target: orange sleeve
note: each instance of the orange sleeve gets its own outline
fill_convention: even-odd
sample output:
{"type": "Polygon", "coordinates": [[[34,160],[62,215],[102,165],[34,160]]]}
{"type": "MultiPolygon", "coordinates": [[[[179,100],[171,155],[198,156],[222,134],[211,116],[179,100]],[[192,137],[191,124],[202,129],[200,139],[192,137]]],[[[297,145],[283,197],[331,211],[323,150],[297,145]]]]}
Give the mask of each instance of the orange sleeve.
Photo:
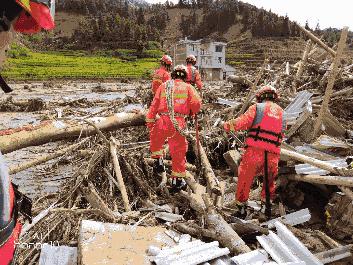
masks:
{"type": "Polygon", "coordinates": [[[198,89],[202,89],[203,87],[203,83],[202,83],[199,71],[196,70],[195,83],[198,88],[198,89]]]}
{"type": "Polygon", "coordinates": [[[158,110],[159,104],[160,106],[160,101],[161,93],[164,88],[164,84],[160,85],[156,92],[154,96],[154,98],[152,102],[148,112],[146,116],[146,123],[153,122],[155,122],[155,118],[158,110]]]}
{"type": "Polygon", "coordinates": [[[200,96],[196,89],[192,86],[190,84],[188,87],[188,97],[191,114],[192,115],[196,114],[200,111],[202,103],[201,97],[200,96]]]}
{"type": "Polygon", "coordinates": [[[227,131],[235,131],[246,130],[250,129],[256,116],[256,104],[254,104],[242,115],[239,117],[235,119],[230,120],[224,123],[224,129],[227,131]]]}

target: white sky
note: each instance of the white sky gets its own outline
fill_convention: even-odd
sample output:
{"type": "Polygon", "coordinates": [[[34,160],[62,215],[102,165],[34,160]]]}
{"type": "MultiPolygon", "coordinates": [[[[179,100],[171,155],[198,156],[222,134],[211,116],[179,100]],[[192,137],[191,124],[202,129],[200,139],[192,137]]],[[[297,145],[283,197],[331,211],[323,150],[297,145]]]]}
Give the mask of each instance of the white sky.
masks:
{"type": "MultiPolygon", "coordinates": [[[[262,7],[267,10],[271,9],[273,12],[283,16],[287,14],[290,19],[300,23],[300,24],[304,25],[307,19],[309,21],[309,25],[314,28],[318,22],[321,29],[331,27],[341,28],[344,26],[349,26],[350,30],[353,31],[353,0],[334,0],[336,1],[328,0],[242,0],[243,2],[247,2],[260,8],[262,7]]],[[[150,3],[156,3],[165,2],[164,0],[145,0],[150,3]]],[[[172,2],[177,3],[177,0],[172,0],[172,2]]]]}

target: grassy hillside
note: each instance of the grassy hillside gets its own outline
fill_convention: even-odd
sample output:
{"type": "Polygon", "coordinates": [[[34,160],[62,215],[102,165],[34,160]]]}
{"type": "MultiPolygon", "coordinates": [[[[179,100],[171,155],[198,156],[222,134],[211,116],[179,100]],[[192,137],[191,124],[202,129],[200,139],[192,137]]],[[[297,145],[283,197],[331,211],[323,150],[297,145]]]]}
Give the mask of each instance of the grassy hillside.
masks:
{"type": "Polygon", "coordinates": [[[146,51],[147,58],[137,58],[131,55],[135,51],[129,50],[108,51],[92,54],[82,51],[35,52],[22,47],[14,46],[10,51],[5,71],[2,74],[7,78],[13,80],[24,80],[28,79],[35,80],[42,80],[56,78],[135,78],[147,78],[152,70],[158,66],[158,61],[155,57],[160,56],[160,51],[146,51]],[[113,57],[111,53],[117,54],[121,57],[113,57]]]}

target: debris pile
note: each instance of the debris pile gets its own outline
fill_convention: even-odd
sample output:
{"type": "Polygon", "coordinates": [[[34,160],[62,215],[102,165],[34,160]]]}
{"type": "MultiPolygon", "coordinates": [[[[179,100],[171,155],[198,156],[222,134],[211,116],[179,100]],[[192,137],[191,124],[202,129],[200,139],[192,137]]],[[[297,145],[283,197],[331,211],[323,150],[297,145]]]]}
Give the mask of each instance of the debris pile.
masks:
{"type": "MultiPolygon", "coordinates": [[[[119,257],[122,264],[191,264],[324,264],[343,259],[346,265],[351,261],[350,245],[352,241],[353,213],[352,202],[353,198],[352,139],[352,110],[348,102],[352,102],[353,62],[342,56],[348,29],[343,29],[336,51],[302,28],[309,38],[301,61],[293,65],[273,63],[268,58],[258,72],[231,77],[227,82],[209,82],[203,96],[204,105],[199,122],[201,143],[198,147],[193,130],[189,128],[189,149],[187,155],[187,178],[188,190],[175,194],[169,194],[168,190],[160,187],[161,177],[152,170],[153,160],[149,158],[148,132],[144,125],[144,111],[116,112],[125,110],[127,104],[145,104],[148,87],[144,84],[137,89],[135,97],[127,97],[116,106],[105,106],[93,115],[82,115],[73,107],[82,108],[81,104],[72,106],[76,118],[69,117],[72,113],[48,108],[49,114],[57,118],[30,130],[14,130],[8,133],[0,133],[0,149],[5,154],[27,147],[51,142],[75,140],[74,145],[60,147],[53,153],[11,168],[13,174],[64,155],[75,170],[58,193],[45,195],[35,200],[33,222],[24,226],[21,241],[18,246],[18,264],[51,264],[45,261],[51,255],[47,245],[40,247],[30,247],[34,243],[55,245],[69,261],[75,256],[81,264],[96,264],[91,253],[99,253],[102,264],[117,264],[112,251],[115,242],[119,241],[119,257]],[[241,155],[245,133],[230,137],[217,127],[217,123],[245,112],[252,102],[257,86],[264,83],[272,83],[281,93],[279,104],[284,108],[287,126],[285,142],[281,146],[280,170],[277,183],[280,202],[272,205],[272,220],[267,220],[260,209],[259,182],[254,183],[244,220],[233,216],[235,209],[233,205],[237,179],[236,173],[241,155]],[[347,104],[345,109],[339,107],[343,101],[347,104]]],[[[101,93],[111,90],[103,86],[96,86],[93,91],[101,93]]],[[[170,167],[170,158],[167,154],[166,165],[170,167]]]]}

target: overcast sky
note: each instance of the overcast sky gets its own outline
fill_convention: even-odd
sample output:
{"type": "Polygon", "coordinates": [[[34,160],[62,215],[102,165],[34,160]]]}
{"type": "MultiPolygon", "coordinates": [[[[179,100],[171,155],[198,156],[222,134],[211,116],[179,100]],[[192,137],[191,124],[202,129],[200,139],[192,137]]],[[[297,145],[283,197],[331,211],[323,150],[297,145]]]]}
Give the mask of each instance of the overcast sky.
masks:
{"type": "MultiPolygon", "coordinates": [[[[298,22],[304,26],[306,20],[308,20],[310,26],[314,28],[318,22],[321,28],[333,27],[340,28],[344,26],[349,26],[351,31],[353,30],[353,0],[337,0],[333,1],[329,0],[243,0],[243,2],[247,2],[261,8],[262,7],[267,10],[271,9],[273,12],[283,16],[287,14],[290,19],[298,22]]],[[[150,3],[156,3],[165,2],[165,0],[145,0],[150,3]]],[[[177,3],[177,0],[172,0],[172,2],[177,3]]]]}

